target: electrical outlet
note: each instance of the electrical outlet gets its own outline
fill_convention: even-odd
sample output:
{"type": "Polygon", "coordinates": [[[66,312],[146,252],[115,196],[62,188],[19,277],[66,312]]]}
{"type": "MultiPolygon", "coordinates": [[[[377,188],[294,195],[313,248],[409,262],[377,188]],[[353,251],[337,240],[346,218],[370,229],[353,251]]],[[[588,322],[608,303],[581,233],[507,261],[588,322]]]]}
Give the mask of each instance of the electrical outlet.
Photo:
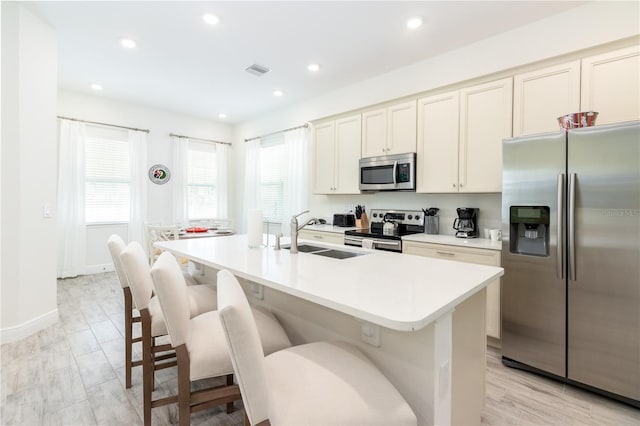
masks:
{"type": "Polygon", "coordinates": [[[440,366],[439,371],[439,396],[441,400],[447,395],[449,388],[450,377],[449,360],[447,360],[440,366]]]}
{"type": "Polygon", "coordinates": [[[364,342],[375,347],[379,347],[381,345],[380,338],[380,329],[377,325],[366,322],[361,322],[361,337],[364,342]]]}
{"type": "Polygon", "coordinates": [[[264,298],[264,287],[260,284],[251,282],[250,286],[250,290],[253,297],[259,300],[263,300],[264,298]]]}

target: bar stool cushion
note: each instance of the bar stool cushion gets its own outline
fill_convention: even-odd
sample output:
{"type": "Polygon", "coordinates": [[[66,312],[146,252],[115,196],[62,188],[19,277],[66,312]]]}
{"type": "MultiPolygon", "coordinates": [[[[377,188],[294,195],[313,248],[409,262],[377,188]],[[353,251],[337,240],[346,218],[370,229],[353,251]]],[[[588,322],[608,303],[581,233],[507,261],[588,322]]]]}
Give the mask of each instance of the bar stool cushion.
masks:
{"type": "Polygon", "coordinates": [[[417,419],[409,405],[389,381],[357,347],[343,342],[318,342],[287,348],[266,356],[262,352],[254,315],[236,278],[229,271],[223,270],[218,273],[219,316],[250,424],[258,424],[268,419],[271,425],[416,425],[417,419]]]}
{"type": "Polygon", "coordinates": [[[269,389],[269,419],[273,425],[323,425],[332,424],[339,425],[416,425],[416,417],[407,403],[395,388],[361,351],[352,345],[341,342],[328,342],[324,341],[291,347],[269,355],[265,359],[269,389]],[[327,409],[330,407],[343,409],[327,409]]]}
{"type": "MultiPolygon", "coordinates": [[[[217,311],[202,314],[192,318],[189,324],[189,332],[185,342],[189,352],[190,362],[190,377],[192,381],[210,377],[215,377],[233,373],[233,367],[226,348],[225,338],[217,311]],[[221,354],[220,348],[224,348],[221,354]]],[[[252,308],[264,353],[269,354],[291,346],[290,340],[273,314],[261,308],[252,308]]]]}

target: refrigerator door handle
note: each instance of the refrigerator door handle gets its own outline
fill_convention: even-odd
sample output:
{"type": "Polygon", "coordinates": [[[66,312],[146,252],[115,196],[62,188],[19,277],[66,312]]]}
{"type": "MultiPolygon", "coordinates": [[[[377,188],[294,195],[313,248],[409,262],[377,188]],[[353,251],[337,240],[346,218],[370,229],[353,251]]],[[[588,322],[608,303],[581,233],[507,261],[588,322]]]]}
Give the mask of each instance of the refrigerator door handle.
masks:
{"type": "Polygon", "coordinates": [[[565,257],[564,240],[564,228],[565,206],[565,175],[562,173],[557,176],[557,243],[556,266],[556,274],[559,279],[564,279],[564,261],[565,257]]]}
{"type": "Polygon", "coordinates": [[[569,261],[569,280],[574,281],[576,280],[576,264],[575,241],[575,206],[576,184],[576,173],[571,173],[569,177],[569,197],[568,204],[569,202],[568,221],[568,239],[569,261]]]}

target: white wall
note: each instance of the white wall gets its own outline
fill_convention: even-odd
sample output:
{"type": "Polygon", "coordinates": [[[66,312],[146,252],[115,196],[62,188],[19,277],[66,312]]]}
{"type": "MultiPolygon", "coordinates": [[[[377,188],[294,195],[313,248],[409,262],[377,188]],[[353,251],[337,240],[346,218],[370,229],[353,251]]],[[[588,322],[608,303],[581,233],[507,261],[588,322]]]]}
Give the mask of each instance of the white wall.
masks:
{"type": "Polygon", "coordinates": [[[56,200],[57,160],[56,126],[57,44],[54,30],[16,2],[1,2],[2,15],[2,146],[2,197],[1,232],[2,247],[0,292],[1,296],[0,341],[5,342],[19,339],[55,323],[58,319],[56,280],[56,223],[54,218],[43,218],[43,204],[54,205],[56,200]]]}
{"type": "MultiPolygon", "coordinates": [[[[639,35],[639,2],[592,2],[560,14],[444,54],[343,88],[237,125],[234,130],[235,182],[235,222],[241,225],[243,206],[244,156],[245,152],[243,139],[291,127],[313,120],[457,83],[622,39],[639,35]]],[[[501,199],[500,194],[474,195],[437,195],[402,193],[380,193],[372,195],[338,196],[311,195],[309,204],[312,214],[326,218],[335,212],[342,212],[345,204],[364,204],[369,208],[409,208],[438,207],[442,209],[441,233],[453,233],[447,226],[455,216],[455,207],[480,207],[480,227],[498,227],[500,223],[501,199]]]]}
{"type": "MultiPolygon", "coordinates": [[[[115,100],[102,96],[96,96],[61,90],[58,94],[57,115],[150,130],[148,137],[149,144],[147,168],[155,164],[163,164],[168,166],[170,170],[174,169],[173,164],[170,133],[221,141],[231,141],[231,127],[227,124],[197,118],[173,112],[115,100]]],[[[107,270],[111,264],[111,259],[106,246],[106,239],[113,233],[118,233],[127,241],[127,226],[97,225],[87,227],[87,263],[88,273],[92,273],[107,270]]],[[[172,190],[170,182],[163,185],[157,185],[148,181],[148,208],[147,221],[171,223],[172,190]]]]}

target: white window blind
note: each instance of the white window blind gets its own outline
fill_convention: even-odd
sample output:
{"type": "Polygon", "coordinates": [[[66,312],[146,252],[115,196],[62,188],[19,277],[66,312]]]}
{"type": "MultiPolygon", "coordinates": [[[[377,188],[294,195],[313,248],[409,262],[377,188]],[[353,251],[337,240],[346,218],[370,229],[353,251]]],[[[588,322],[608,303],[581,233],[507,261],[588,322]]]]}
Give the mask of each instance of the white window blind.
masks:
{"type": "Polygon", "coordinates": [[[130,214],[130,183],[131,179],[128,142],[125,135],[125,140],[115,137],[109,139],[98,137],[87,137],[85,148],[85,215],[86,223],[91,224],[99,223],[128,222],[130,214]]]}
{"type": "Polygon", "coordinates": [[[263,143],[261,150],[261,198],[263,210],[264,221],[277,222],[283,223],[283,208],[284,166],[284,145],[281,137],[276,141],[269,141],[269,143],[263,143]]]}
{"type": "Polygon", "coordinates": [[[215,217],[217,210],[217,196],[216,192],[217,176],[215,143],[204,143],[189,141],[189,147],[187,173],[188,177],[187,188],[187,212],[189,220],[200,219],[206,219],[215,217]]]}

